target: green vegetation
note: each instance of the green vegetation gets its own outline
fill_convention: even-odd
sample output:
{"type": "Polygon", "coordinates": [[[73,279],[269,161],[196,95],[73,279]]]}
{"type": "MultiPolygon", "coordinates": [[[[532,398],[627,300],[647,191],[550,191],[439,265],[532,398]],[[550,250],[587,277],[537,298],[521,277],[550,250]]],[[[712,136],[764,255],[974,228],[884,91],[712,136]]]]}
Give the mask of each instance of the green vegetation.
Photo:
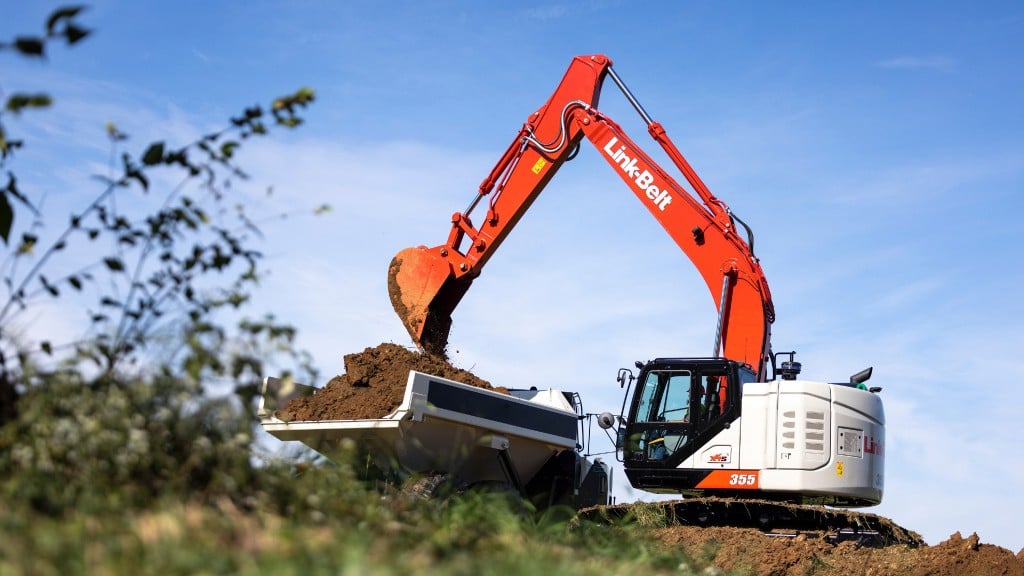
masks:
{"type": "Polygon", "coordinates": [[[249,573],[300,574],[331,573],[372,574],[579,574],[678,573],[686,559],[650,540],[638,523],[610,526],[573,522],[571,510],[557,509],[537,512],[502,494],[472,493],[429,501],[367,478],[365,462],[353,449],[336,464],[316,463],[300,457],[265,462],[255,461],[250,446],[251,417],[235,403],[200,397],[171,378],[144,383],[108,381],[102,385],[54,380],[45,392],[41,389],[22,396],[18,418],[2,429],[0,444],[0,574],[204,574],[249,573]]]}
{"type": "Polygon", "coordinates": [[[645,526],[660,527],[664,522],[654,514],[616,526],[576,522],[571,509],[536,511],[506,494],[473,492],[431,501],[386,483],[353,445],[333,463],[315,460],[308,454],[260,459],[252,451],[253,416],[235,399],[206,397],[184,379],[163,376],[145,380],[82,382],[66,374],[50,376],[19,399],[18,417],[0,430],[0,574],[420,574],[609,574],[677,574],[689,564],[678,552],[668,550],[649,537],[645,526]]]}
{"type": "MultiPolygon", "coordinates": [[[[194,394],[202,391],[197,381],[235,389],[244,405],[270,362],[284,360],[282,370],[314,375],[307,355],[292,346],[295,330],[276,321],[272,315],[238,321],[235,327],[225,327],[217,314],[244,309],[262,276],[262,255],[254,246],[262,237],[241,183],[248,178],[238,159],[238,152],[253,140],[302,125],[301,111],[314,101],[314,92],[306,87],[272,101],[268,106],[252,105],[227,121],[225,127],[180,145],[160,140],[139,147],[109,119],[95,118],[97,126],[104,123],[110,161],[105,173],[92,176],[73,197],[88,199],[69,214],[48,213],[14,173],[16,153],[33,144],[14,137],[15,122],[30,111],[40,113],[57,104],[47,92],[0,87],[8,95],[0,116],[0,170],[4,170],[6,183],[0,190],[0,239],[6,252],[0,263],[0,424],[13,420],[20,409],[19,396],[55,386],[106,387],[110,381],[159,384],[163,380],[186,380],[194,394]],[[32,314],[53,301],[59,303],[63,321],[77,325],[79,336],[51,335],[38,328],[32,314]],[[161,191],[156,182],[171,182],[161,191]]],[[[41,34],[0,41],[0,56],[41,59],[55,41],[74,46],[92,33],[77,21],[84,8],[71,6],[52,12],[41,34]]],[[[328,208],[321,205],[310,212],[322,215],[328,208]]]]}
{"type": "Polygon", "coordinates": [[[27,503],[3,503],[0,518],[0,574],[455,574],[628,574],[640,571],[650,574],[679,574],[684,559],[649,542],[633,529],[586,526],[570,530],[566,522],[524,515],[502,497],[479,493],[444,502],[428,501],[398,493],[382,495],[351,479],[344,469],[316,467],[295,478],[282,469],[264,470],[262,484],[272,477],[288,483],[287,491],[280,486],[274,495],[251,492],[248,497],[262,503],[248,507],[226,497],[203,502],[168,494],[149,506],[111,506],[107,511],[70,509],[51,516],[33,509],[27,503]]]}

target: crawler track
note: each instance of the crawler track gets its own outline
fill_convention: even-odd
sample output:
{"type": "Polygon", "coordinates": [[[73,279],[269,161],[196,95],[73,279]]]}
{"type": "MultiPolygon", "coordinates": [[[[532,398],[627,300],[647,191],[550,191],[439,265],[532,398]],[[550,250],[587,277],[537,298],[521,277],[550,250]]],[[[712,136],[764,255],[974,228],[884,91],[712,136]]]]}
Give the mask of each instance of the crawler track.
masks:
{"type": "Polygon", "coordinates": [[[818,506],[800,505],[764,500],[743,500],[710,497],[671,501],[590,507],[579,511],[579,517],[585,520],[608,523],[637,516],[640,508],[647,510],[662,508],[669,523],[680,525],[711,526],[725,526],[757,529],[770,536],[789,537],[801,535],[815,536],[835,542],[851,540],[861,546],[880,547],[895,545],[919,546],[925,543],[920,535],[899,526],[885,518],[872,514],[818,506]]]}

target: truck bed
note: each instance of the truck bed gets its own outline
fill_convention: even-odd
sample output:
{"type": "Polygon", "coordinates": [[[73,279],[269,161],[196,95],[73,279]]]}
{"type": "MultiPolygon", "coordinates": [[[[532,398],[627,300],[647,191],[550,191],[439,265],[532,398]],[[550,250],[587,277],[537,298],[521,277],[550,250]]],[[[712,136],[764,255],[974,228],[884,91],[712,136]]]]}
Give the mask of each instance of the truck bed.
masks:
{"type": "Polygon", "coordinates": [[[373,456],[378,465],[401,474],[432,473],[452,474],[467,484],[490,482],[526,483],[557,452],[576,449],[578,424],[577,415],[561,393],[556,391],[521,390],[506,394],[470,386],[424,373],[411,371],[402,403],[394,412],[382,418],[361,420],[283,421],[273,415],[276,408],[296,396],[315,392],[314,388],[270,378],[265,380],[260,403],[261,425],[268,433],[284,441],[298,441],[330,458],[347,439],[373,456]]]}

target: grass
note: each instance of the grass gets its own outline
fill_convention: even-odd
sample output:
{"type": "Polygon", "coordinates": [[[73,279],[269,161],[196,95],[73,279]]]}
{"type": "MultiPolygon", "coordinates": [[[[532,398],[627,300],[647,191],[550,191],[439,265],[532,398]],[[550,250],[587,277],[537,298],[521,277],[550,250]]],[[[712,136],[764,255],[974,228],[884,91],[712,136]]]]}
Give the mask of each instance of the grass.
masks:
{"type": "Polygon", "coordinates": [[[512,576],[519,574],[665,574],[676,573],[687,560],[646,540],[638,526],[570,525],[564,514],[529,514],[512,508],[505,497],[472,493],[441,502],[407,499],[399,494],[386,497],[368,491],[359,495],[367,501],[360,513],[314,515],[307,513],[287,515],[261,509],[243,510],[227,499],[201,504],[166,499],[150,507],[101,513],[68,511],[58,517],[29,510],[27,506],[6,504],[0,511],[0,574],[152,574],[156,575],[191,574],[470,574],[512,576]]]}
{"type": "Polygon", "coordinates": [[[353,446],[333,464],[298,458],[259,464],[250,451],[252,420],[245,410],[222,401],[199,402],[170,382],[153,384],[123,383],[100,387],[52,384],[49,389],[21,397],[18,419],[0,427],[0,576],[19,574],[44,575],[107,574],[156,575],[235,574],[484,575],[507,576],[546,574],[655,575],[689,573],[690,560],[650,537],[650,530],[665,523],[656,513],[611,524],[577,520],[571,510],[556,508],[538,512],[506,494],[471,492],[432,500],[385,486],[353,446]]]}

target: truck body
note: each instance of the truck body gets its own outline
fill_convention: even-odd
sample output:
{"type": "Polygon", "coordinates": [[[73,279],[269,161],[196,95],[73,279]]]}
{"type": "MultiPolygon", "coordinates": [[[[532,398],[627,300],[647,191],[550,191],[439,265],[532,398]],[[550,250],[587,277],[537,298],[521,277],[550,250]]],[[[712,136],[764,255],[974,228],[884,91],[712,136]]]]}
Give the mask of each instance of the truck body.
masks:
{"type": "Polygon", "coordinates": [[[372,457],[379,468],[398,481],[411,477],[442,475],[459,487],[498,486],[511,489],[541,505],[564,504],[581,507],[608,503],[610,471],[602,461],[585,459],[579,452],[580,407],[576,395],[555,390],[510,390],[508,394],[471,386],[420,372],[410,371],[402,403],[391,413],[377,419],[304,421],[283,421],[274,413],[293,397],[317,393],[313,387],[266,378],[258,411],[263,429],[282,441],[298,441],[330,458],[341,452],[346,441],[372,457]]]}

